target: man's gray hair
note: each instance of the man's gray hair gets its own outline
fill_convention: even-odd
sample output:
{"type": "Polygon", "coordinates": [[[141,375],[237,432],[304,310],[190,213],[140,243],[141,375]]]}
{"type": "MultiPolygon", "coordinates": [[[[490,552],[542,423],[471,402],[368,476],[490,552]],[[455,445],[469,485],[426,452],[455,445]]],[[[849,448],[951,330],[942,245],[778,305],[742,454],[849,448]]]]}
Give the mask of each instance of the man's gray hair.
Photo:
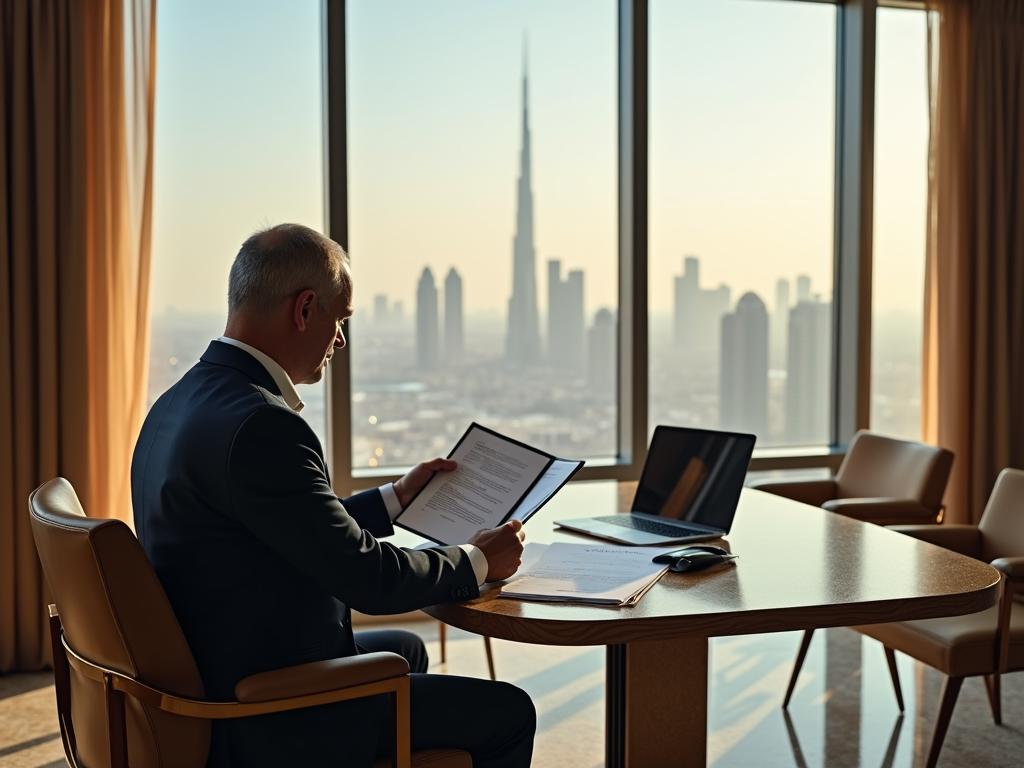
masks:
{"type": "Polygon", "coordinates": [[[280,224],[253,233],[242,245],[232,265],[229,276],[228,301],[230,315],[242,310],[266,317],[275,312],[285,298],[300,291],[310,289],[316,292],[319,309],[324,312],[342,291],[351,296],[351,279],[347,266],[347,254],[336,242],[310,228],[297,224],[280,224]]]}

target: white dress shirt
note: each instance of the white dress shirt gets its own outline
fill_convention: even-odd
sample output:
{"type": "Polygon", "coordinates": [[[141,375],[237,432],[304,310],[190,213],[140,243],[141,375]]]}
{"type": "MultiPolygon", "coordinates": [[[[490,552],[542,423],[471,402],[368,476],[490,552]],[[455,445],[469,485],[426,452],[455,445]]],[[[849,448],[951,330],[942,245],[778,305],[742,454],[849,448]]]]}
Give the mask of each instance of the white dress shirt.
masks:
{"type": "MultiPolygon", "coordinates": [[[[276,383],[286,404],[297,413],[303,409],[304,404],[287,372],[271,357],[249,345],[223,335],[217,341],[237,347],[247,352],[260,362],[276,383]]],[[[470,544],[459,545],[469,556],[478,584],[482,585],[486,580],[488,565],[486,557],[480,549],[470,544]]],[[[401,512],[402,508],[392,483],[378,487],[392,523],[401,512]]]]}

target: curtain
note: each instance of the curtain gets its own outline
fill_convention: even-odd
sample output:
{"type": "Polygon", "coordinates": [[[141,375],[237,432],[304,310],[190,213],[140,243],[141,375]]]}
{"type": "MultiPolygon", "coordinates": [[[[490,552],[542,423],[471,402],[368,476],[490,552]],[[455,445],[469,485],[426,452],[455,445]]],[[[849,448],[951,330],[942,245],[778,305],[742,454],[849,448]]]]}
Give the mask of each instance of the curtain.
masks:
{"type": "Polygon", "coordinates": [[[59,475],[72,481],[89,515],[131,520],[129,472],[131,453],[144,412],[147,363],[153,116],[154,12],[152,0],[0,0],[0,87],[3,91],[0,125],[0,672],[38,668],[49,662],[44,614],[46,595],[27,517],[27,495],[41,483],[59,475]]]}
{"type": "Polygon", "coordinates": [[[1020,137],[1024,135],[1024,5],[1017,0],[928,0],[931,125],[927,243],[923,413],[925,439],[951,449],[956,457],[946,495],[947,519],[951,522],[978,522],[998,472],[1006,466],[1024,467],[1024,301],[1024,152],[1020,137]]]}

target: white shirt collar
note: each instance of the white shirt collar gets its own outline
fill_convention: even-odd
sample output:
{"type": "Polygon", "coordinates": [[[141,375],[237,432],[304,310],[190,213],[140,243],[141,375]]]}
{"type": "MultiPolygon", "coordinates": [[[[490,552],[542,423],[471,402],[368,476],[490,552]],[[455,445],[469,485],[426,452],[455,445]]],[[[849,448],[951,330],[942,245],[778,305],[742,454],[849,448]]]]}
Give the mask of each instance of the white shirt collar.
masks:
{"type": "Polygon", "coordinates": [[[287,372],[273,359],[259,350],[242,342],[222,335],[217,341],[231,345],[246,351],[261,363],[274,380],[281,392],[282,396],[289,407],[297,413],[304,409],[304,404],[287,372]]]}

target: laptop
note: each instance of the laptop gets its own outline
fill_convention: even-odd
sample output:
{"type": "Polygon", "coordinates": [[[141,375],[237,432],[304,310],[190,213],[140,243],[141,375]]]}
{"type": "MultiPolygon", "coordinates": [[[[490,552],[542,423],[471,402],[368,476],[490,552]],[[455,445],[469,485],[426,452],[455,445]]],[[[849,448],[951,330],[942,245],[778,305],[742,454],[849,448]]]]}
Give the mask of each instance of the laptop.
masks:
{"type": "Polygon", "coordinates": [[[711,540],[728,534],[732,524],[755,442],[755,435],[658,425],[655,429],[630,513],[588,518],[555,521],[556,526],[630,545],[664,545],[711,540]]]}

